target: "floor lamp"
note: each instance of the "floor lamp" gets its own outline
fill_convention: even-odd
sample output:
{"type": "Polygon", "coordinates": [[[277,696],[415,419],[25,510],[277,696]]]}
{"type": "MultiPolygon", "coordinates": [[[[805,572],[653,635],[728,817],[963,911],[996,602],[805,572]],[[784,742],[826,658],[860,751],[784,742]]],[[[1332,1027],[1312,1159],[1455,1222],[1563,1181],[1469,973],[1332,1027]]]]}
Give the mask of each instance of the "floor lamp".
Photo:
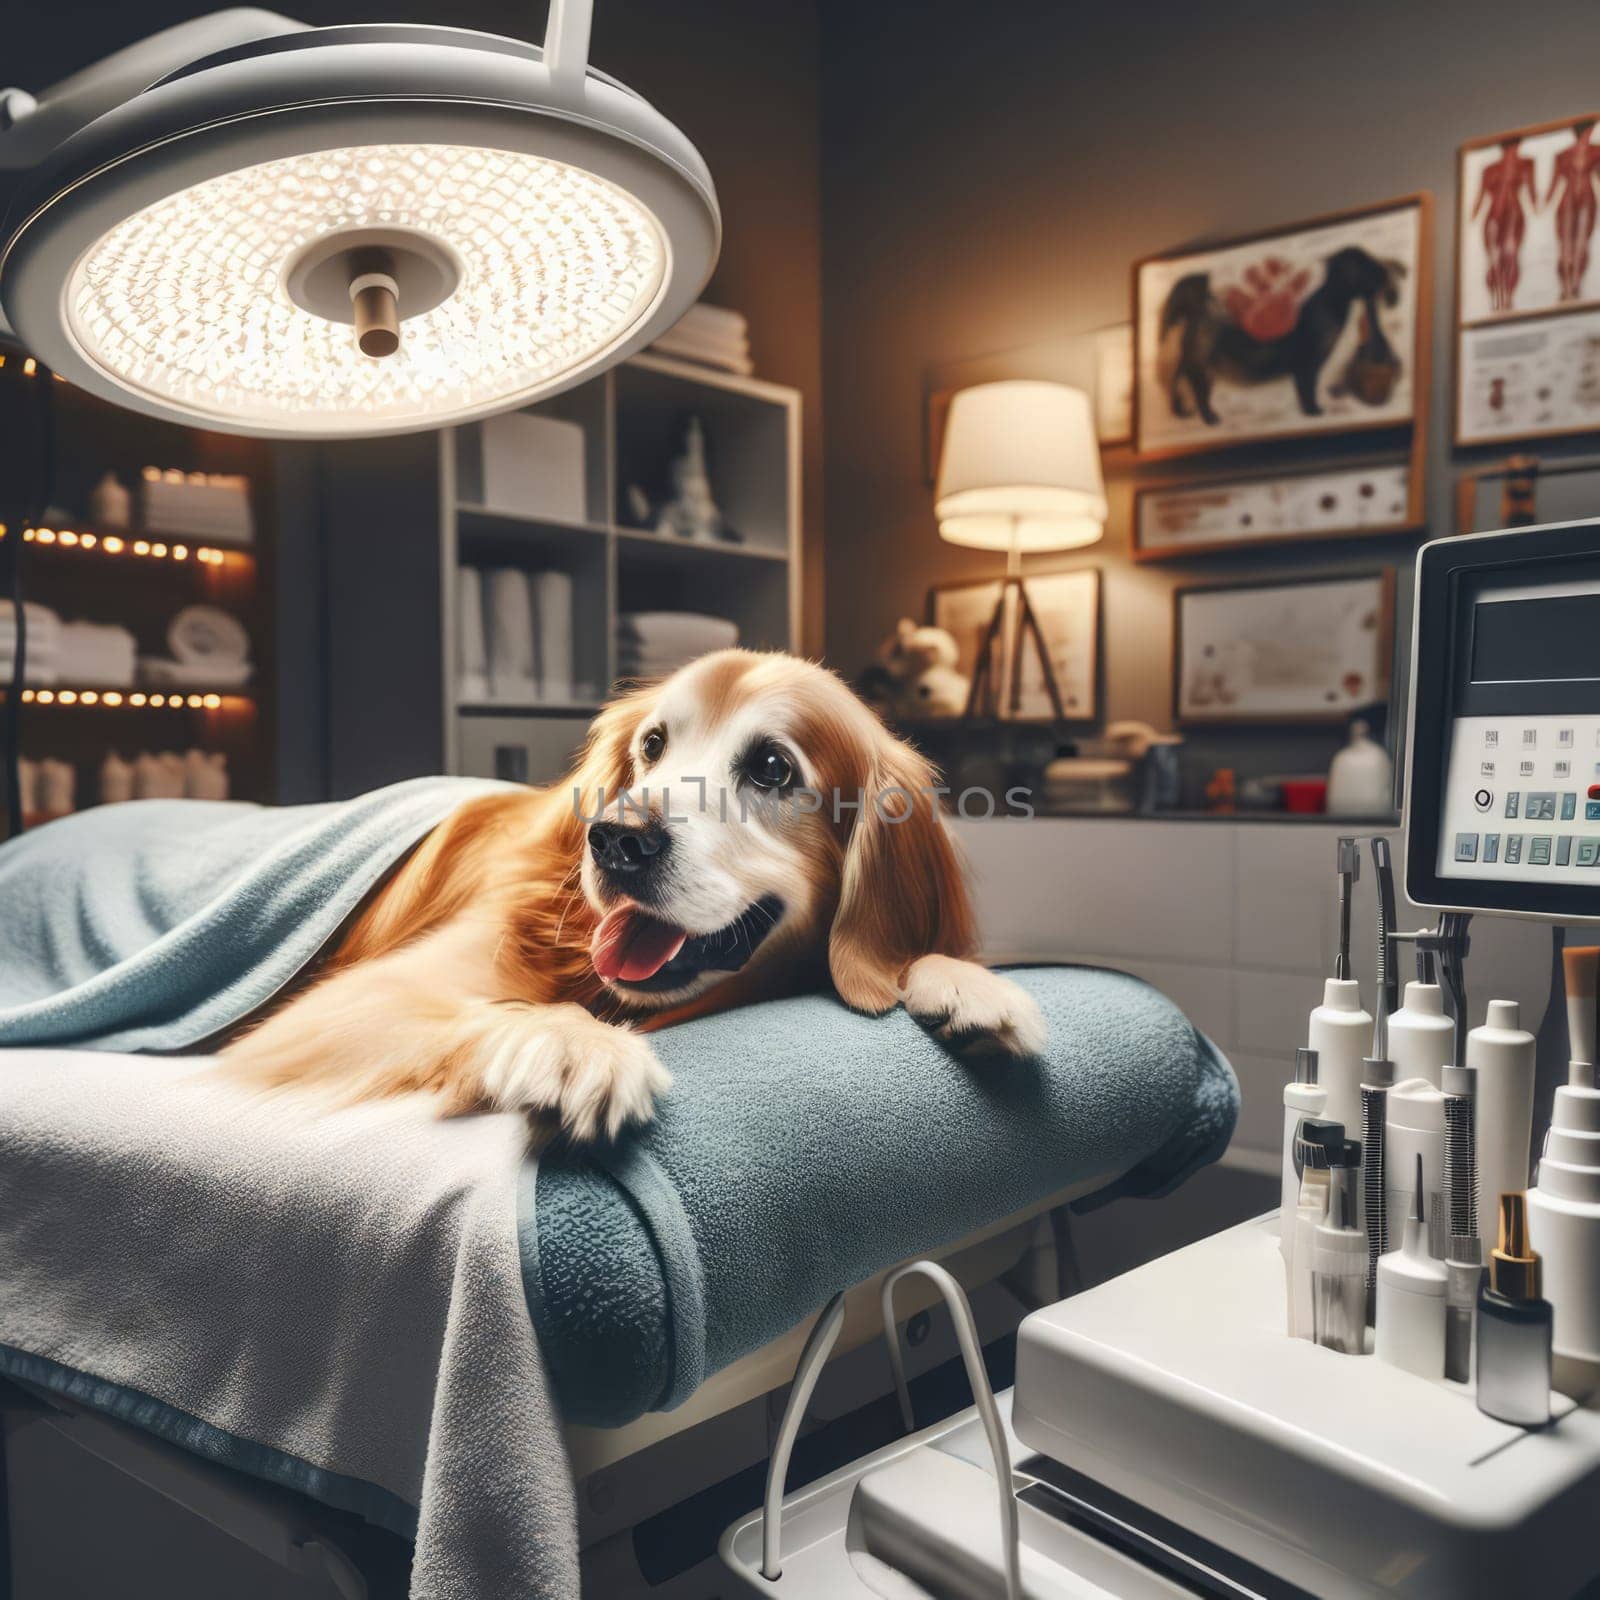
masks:
{"type": "Polygon", "coordinates": [[[959,390],[950,406],[939,467],[936,506],[941,538],[957,545],[1007,552],[1006,574],[974,668],[966,717],[998,716],[1002,696],[996,657],[1010,668],[1003,701],[1010,717],[1020,711],[1022,655],[1029,642],[1036,651],[1055,719],[1066,717],[1046,638],[1030,602],[1022,574],[1023,554],[1057,552],[1089,545],[1102,538],[1107,509],[1092,407],[1085,393],[1058,383],[1009,379],[959,390]]]}

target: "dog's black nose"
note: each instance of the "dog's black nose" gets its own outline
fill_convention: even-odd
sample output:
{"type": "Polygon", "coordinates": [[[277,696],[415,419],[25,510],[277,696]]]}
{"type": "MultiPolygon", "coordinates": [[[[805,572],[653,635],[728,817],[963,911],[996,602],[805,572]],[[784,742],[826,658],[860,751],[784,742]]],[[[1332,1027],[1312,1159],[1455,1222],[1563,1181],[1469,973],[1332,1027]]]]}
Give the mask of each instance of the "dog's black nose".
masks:
{"type": "Polygon", "coordinates": [[[668,835],[659,822],[652,820],[638,827],[605,821],[593,823],[588,830],[589,849],[600,868],[613,873],[637,873],[658,863],[668,846],[668,835]]]}

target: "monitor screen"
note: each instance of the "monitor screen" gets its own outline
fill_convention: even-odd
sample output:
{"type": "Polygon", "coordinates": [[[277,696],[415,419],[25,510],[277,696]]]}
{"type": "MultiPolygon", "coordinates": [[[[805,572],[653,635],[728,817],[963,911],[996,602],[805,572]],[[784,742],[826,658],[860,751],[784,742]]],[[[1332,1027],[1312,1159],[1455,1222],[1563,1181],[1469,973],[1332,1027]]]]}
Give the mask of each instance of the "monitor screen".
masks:
{"type": "Polygon", "coordinates": [[[1474,609],[1470,676],[1474,683],[1600,680],[1600,593],[1592,592],[1479,602],[1474,609]]]}

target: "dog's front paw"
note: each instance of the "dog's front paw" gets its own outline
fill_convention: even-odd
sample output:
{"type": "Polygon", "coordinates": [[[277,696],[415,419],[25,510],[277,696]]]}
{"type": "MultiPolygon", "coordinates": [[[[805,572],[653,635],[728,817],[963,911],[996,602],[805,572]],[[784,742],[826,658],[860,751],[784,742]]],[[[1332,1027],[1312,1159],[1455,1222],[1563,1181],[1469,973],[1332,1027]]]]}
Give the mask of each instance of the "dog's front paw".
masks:
{"type": "Polygon", "coordinates": [[[956,1052],[964,1056],[1032,1057],[1043,1051],[1047,1032],[1043,1018],[1033,998],[1010,980],[976,964],[932,954],[914,962],[908,972],[903,998],[907,1012],[956,1052]]]}
{"type": "Polygon", "coordinates": [[[616,1137],[626,1125],[651,1119],[656,1097],[670,1088],[671,1078],[645,1039],[627,1029],[600,1022],[577,1005],[511,1007],[509,1016],[481,1042],[481,1085],[484,1098],[498,1110],[519,1110],[534,1120],[552,1122],[575,1143],[616,1137]]]}

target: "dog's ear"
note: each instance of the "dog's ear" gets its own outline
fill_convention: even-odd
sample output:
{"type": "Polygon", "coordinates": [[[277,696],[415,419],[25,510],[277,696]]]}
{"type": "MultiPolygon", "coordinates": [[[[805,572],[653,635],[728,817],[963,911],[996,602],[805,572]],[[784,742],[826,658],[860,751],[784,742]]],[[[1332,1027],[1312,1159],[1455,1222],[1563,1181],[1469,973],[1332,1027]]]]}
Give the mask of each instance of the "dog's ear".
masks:
{"type": "Polygon", "coordinates": [[[905,745],[884,735],[845,848],[839,902],[830,932],[828,960],[835,989],[850,1007],[873,1013],[889,1010],[900,999],[907,967],[925,954],[968,956],[975,946],[975,929],[963,869],[940,817],[933,769],[905,745]]]}
{"type": "Polygon", "coordinates": [[[618,793],[629,788],[633,780],[631,747],[641,721],[655,698],[658,685],[651,683],[608,702],[592,723],[579,764],[564,786],[576,812],[593,816],[608,808],[615,810],[618,793]]]}

